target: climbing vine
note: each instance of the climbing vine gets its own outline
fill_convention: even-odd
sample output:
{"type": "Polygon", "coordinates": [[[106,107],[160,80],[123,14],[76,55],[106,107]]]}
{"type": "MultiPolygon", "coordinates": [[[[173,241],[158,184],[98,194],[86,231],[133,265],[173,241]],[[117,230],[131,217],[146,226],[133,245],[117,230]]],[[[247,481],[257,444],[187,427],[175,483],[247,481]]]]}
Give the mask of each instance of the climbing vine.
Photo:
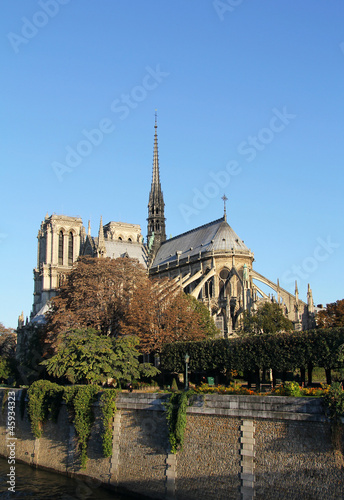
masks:
{"type": "Polygon", "coordinates": [[[327,416],[331,423],[332,438],[332,442],[335,450],[342,453],[342,443],[343,429],[342,418],[344,415],[344,392],[340,383],[333,383],[323,397],[322,401],[326,416],[327,416]]]}
{"type": "Polygon", "coordinates": [[[116,401],[117,391],[114,389],[109,389],[104,391],[100,398],[102,415],[103,430],[102,441],[103,453],[105,458],[110,458],[112,454],[112,422],[114,414],[117,410],[116,405],[116,401]]]}
{"type": "Polygon", "coordinates": [[[188,403],[188,399],[192,393],[192,391],[188,391],[186,392],[172,393],[168,401],[164,404],[169,430],[169,441],[171,448],[171,453],[175,454],[179,449],[181,450],[183,446],[185,429],[186,427],[186,412],[188,403]]]}
{"type": "Polygon", "coordinates": [[[74,387],[65,392],[65,396],[64,398],[67,404],[68,408],[72,410],[72,417],[76,432],[81,453],[81,468],[86,468],[87,460],[87,446],[94,420],[94,415],[92,406],[96,399],[96,396],[99,391],[99,387],[92,385],[88,385],[74,388],[74,387]]]}
{"type": "Polygon", "coordinates": [[[7,389],[9,388],[5,389],[3,393],[2,404],[2,414],[4,414],[5,408],[8,398],[9,389],[7,389]]]}
{"type": "Polygon", "coordinates": [[[50,417],[53,421],[57,421],[59,411],[64,391],[64,388],[52,382],[44,380],[38,380],[32,384],[28,390],[28,413],[32,431],[35,437],[39,439],[42,435],[43,429],[43,423],[50,417]]]}

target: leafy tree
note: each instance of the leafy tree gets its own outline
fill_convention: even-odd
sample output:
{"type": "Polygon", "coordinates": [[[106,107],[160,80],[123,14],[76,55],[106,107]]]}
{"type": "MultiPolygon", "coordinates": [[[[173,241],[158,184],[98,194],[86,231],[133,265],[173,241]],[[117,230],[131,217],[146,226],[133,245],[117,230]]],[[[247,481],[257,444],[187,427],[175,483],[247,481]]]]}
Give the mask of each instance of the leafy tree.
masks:
{"type": "Polygon", "coordinates": [[[203,308],[197,307],[194,300],[187,297],[172,280],[165,280],[149,281],[145,287],[137,287],[134,291],[126,314],[120,324],[122,334],[138,335],[140,342],[140,351],[145,352],[160,351],[165,343],[180,341],[191,341],[202,340],[208,335],[213,336],[216,330],[215,326],[211,317],[206,315],[203,308]]]}
{"type": "Polygon", "coordinates": [[[255,334],[255,335],[263,333],[269,334],[273,334],[281,332],[293,331],[293,323],[286,317],[284,315],[282,308],[276,303],[266,302],[260,307],[259,307],[256,313],[244,312],[240,333],[249,334],[255,334]]]}
{"type": "Polygon", "coordinates": [[[317,323],[318,327],[323,328],[340,327],[344,327],[344,299],[340,300],[335,301],[337,302],[327,304],[325,309],[318,312],[317,317],[317,323]]]}
{"type": "Polygon", "coordinates": [[[68,275],[57,296],[51,300],[51,309],[47,315],[46,335],[48,343],[54,352],[59,342],[61,334],[76,328],[93,328],[100,334],[114,336],[119,333],[118,329],[119,323],[124,316],[134,288],[143,286],[148,280],[145,270],[135,259],[121,258],[116,259],[104,258],[95,259],[90,257],[80,257],[76,265],[68,275]]]}
{"type": "Polygon", "coordinates": [[[104,382],[109,378],[127,381],[142,376],[155,376],[159,371],[148,363],[140,364],[138,360],[139,353],[136,347],[139,341],[132,337],[113,339],[104,335],[99,335],[95,329],[78,329],[65,332],[57,348],[57,353],[49,359],[42,362],[46,367],[48,373],[57,378],[66,377],[72,384],[85,381],[89,384],[95,384],[104,382]]]}
{"type": "Polygon", "coordinates": [[[9,329],[5,327],[1,322],[0,324],[0,380],[5,381],[11,377],[15,377],[15,359],[16,343],[17,339],[13,329],[9,329]]]}

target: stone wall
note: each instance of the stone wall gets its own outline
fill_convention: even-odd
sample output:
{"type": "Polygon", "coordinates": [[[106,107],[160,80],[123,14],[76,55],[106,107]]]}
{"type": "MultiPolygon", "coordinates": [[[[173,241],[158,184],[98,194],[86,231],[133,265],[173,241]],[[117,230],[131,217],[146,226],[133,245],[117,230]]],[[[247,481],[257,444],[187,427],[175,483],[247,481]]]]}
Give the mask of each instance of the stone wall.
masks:
{"type": "MultiPolygon", "coordinates": [[[[100,407],[96,404],[94,408],[96,418],[88,447],[89,458],[86,470],[81,470],[74,428],[69,421],[65,405],[61,409],[57,424],[50,422],[45,423],[43,436],[36,440],[31,433],[26,411],[22,420],[19,413],[19,390],[15,390],[17,394],[16,437],[16,459],[32,465],[51,469],[61,473],[89,478],[120,491],[131,492],[136,499],[143,495],[157,499],[199,500],[243,499],[282,500],[343,498],[344,471],[342,454],[332,448],[330,424],[325,420],[319,400],[305,398],[211,395],[193,397],[188,408],[184,447],[175,455],[169,454],[168,433],[164,410],[162,403],[167,396],[163,394],[120,394],[117,399],[118,410],[113,421],[113,451],[110,460],[102,457],[100,407]]],[[[6,422],[6,404],[0,416],[0,455],[7,457],[6,422]]]]}

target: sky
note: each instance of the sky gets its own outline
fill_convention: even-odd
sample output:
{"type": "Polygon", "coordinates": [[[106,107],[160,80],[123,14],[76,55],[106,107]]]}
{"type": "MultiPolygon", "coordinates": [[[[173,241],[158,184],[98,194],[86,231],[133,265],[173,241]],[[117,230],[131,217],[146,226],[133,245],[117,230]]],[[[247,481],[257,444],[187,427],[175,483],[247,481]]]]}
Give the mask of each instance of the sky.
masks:
{"type": "Polygon", "coordinates": [[[223,193],[227,196],[228,223],[255,255],[254,269],[292,293],[297,279],[300,298],[306,300],[307,284],[311,285],[315,304],[325,304],[344,298],[342,261],[344,242],[343,220],[344,66],[344,5],[342,0],[267,0],[263,2],[252,0],[43,0],[3,0],[0,26],[2,145],[0,149],[1,216],[0,223],[0,322],[15,329],[20,312],[29,317],[33,300],[33,272],[37,259],[37,233],[47,212],[81,217],[86,228],[90,219],[93,237],[98,233],[99,219],[140,224],[146,238],[147,207],[152,171],[155,108],[157,109],[160,171],[168,236],[174,236],[223,216],[223,193]]]}

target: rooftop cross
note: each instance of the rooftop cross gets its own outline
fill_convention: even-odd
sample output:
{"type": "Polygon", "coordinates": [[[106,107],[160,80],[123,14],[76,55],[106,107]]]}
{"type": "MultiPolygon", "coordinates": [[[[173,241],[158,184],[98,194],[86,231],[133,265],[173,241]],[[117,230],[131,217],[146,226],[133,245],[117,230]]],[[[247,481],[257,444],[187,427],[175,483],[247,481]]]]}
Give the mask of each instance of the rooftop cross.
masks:
{"type": "Polygon", "coordinates": [[[224,194],[222,198],[221,198],[224,202],[224,220],[227,221],[226,206],[226,201],[228,201],[228,199],[225,194],[224,194]]]}

